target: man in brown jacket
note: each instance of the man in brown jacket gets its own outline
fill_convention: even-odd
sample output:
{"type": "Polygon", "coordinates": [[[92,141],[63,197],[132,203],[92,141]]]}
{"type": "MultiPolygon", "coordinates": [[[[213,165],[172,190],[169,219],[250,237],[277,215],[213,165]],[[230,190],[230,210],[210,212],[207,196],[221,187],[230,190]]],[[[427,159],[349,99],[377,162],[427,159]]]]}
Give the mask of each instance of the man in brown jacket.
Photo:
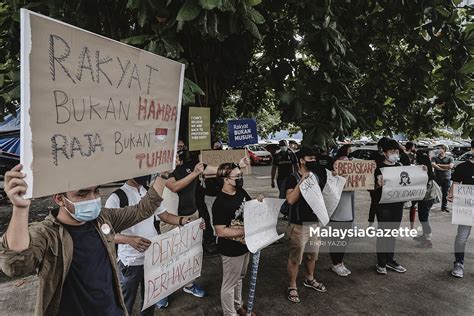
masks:
{"type": "MultiPolygon", "coordinates": [[[[13,206],[12,216],[6,233],[0,240],[0,267],[8,276],[22,276],[37,272],[39,279],[39,284],[35,311],[37,315],[127,315],[117,275],[114,238],[115,232],[119,232],[151,216],[161,204],[165,181],[159,177],[138,205],[117,209],[101,208],[99,187],[95,186],[79,190],[53,195],[53,200],[59,207],[42,221],[28,225],[28,215],[31,201],[23,198],[27,185],[23,179],[22,166],[18,165],[5,174],[5,190],[13,206]]],[[[177,224],[186,223],[189,218],[177,218],[177,224]]]]}

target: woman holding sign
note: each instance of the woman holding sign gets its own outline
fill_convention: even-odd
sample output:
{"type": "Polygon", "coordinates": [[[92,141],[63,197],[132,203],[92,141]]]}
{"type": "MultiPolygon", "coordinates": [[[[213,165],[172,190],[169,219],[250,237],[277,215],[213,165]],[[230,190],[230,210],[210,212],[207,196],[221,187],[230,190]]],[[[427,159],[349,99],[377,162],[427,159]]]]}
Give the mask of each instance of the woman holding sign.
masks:
{"type": "MultiPolygon", "coordinates": [[[[394,230],[399,229],[403,214],[403,202],[387,203],[381,205],[380,201],[382,194],[382,187],[384,184],[381,169],[400,166],[399,159],[399,143],[391,138],[382,144],[382,148],[384,157],[384,161],[379,164],[375,172],[376,186],[374,193],[374,197],[377,204],[376,207],[376,214],[379,225],[378,229],[384,229],[394,230]]],[[[395,236],[387,237],[377,237],[376,245],[377,259],[376,271],[380,274],[387,275],[387,268],[400,273],[406,272],[406,269],[395,261],[394,256],[396,241],[395,236]]]]}
{"type": "MultiPolygon", "coordinates": [[[[217,178],[223,182],[222,190],[217,196],[212,208],[213,222],[218,239],[218,250],[222,256],[223,274],[223,278],[221,290],[221,303],[224,316],[237,315],[246,315],[246,310],[243,305],[242,294],[242,281],[246,273],[249,261],[249,251],[245,243],[245,236],[243,222],[243,213],[245,202],[252,199],[243,188],[243,175],[238,165],[231,163],[225,163],[220,165],[217,171],[217,178]]],[[[263,202],[263,195],[258,195],[257,199],[263,202]]]]}

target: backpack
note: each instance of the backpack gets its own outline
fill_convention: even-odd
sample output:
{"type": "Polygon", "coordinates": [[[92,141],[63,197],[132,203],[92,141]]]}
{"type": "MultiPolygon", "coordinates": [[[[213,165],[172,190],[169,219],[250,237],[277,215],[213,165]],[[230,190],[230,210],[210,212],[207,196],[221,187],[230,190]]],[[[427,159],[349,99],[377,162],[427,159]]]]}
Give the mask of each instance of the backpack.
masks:
{"type": "MultiPolygon", "coordinates": [[[[285,216],[291,217],[291,212],[294,205],[296,210],[298,213],[298,208],[297,204],[293,205],[291,205],[285,200],[282,205],[280,209],[280,213],[281,213],[285,216]]],[[[301,178],[298,172],[294,172],[290,175],[292,175],[296,178],[297,182],[298,183],[301,179],[301,178]]]]}
{"type": "MultiPolygon", "coordinates": [[[[125,192],[120,188],[118,189],[111,194],[116,194],[118,197],[120,202],[119,203],[119,207],[122,208],[130,205],[129,204],[128,198],[125,192]]],[[[148,185],[143,187],[148,191],[149,189],[148,185]]]]}

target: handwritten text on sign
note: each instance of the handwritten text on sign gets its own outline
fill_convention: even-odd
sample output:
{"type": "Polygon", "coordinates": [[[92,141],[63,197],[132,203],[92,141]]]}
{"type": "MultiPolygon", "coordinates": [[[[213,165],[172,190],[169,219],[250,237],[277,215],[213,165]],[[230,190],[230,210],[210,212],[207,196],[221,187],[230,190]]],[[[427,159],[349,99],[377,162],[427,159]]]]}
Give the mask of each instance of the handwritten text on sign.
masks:
{"type": "Polygon", "coordinates": [[[468,185],[454,184],[453,190],[453,204],[452,223],[455,224],[462,225],[473,226],[474,222],[474,185],[468,185]]]}
{"type": "Polygon", "coordinates": [[[163,298],[166,297],[193,280],[200,276],[201,272],[203,251],[202,246],[202,231],[199,227],[202,220],[198,219],[182,227],[177,227],[166,233],[157,236],[151,239],[152,244],[145,253],[144,276],[145,284],[144,303],[143,310],[151,306],[163,298]]]}
{"type": "Polygon", "coordinates": [[[313,212],[317,217],[322,226],[326,226],[329,221],[329,217],[327,209],[325,205],[323,195],[322,193],[316,177],[313,173],[310,173],[310,176],[303,181],[300,186],[301,195],[306,201],[313,211],[313,212]]]}
{"type": "MultiPolygon", "coordinates": [[[[239,163],[242,158],[249,157],[245,149],[241,149],[239,150],[235,149],[233,150],[209,150],[201,151],[201,162],[213,166],[218,166],[223,163],[228,162],[239,163]]],[[[248,165],[241,170],[246,174],[251,174],[251,167],[252,166],[248,165]]]]}
{"type": "Polygon", "coordinates": [[[21,78],[22,100],[22,159],[27,175],[28,188],[27,197],[36,197],[54,193],[67,191],[171,169],[174,161],[174,154],[180,110],[184,66],[179,63],[80,29],[26,10],[22,10],[22,69],[21,78]]]}
{"type": "Polygon", "coordinates": [[[376,167],[375,161],[357,161],[341,160],[337,160],[334,164],[334,169],[338,175],[346,178],[346,182],[345,186],[344,191],[369,190],[374,190],[374,174],[376,167]]]}
{"type": "Polygon", "coordinates": [[[384,184],[382,190],[382,194],[380,202],[381,204],[411,201],[419,201],[424,199],[426,193],[428,178],[427,172],[423,170],[421,166],[402,166],[398,167],[389,167],[381,168],[384,184]]]}
{"type": "Polygon", "coordinates": [[[257,200],[252,200],[245,203],[244,210],[244,225],[246,245],[250,252],[254,253],[262,249],[275,242],[284,236],[284,234],[278,235],[276,229],[279,214],[281,206],[284,201],[283,199],[265,198],[262,203],[257,200]]]}

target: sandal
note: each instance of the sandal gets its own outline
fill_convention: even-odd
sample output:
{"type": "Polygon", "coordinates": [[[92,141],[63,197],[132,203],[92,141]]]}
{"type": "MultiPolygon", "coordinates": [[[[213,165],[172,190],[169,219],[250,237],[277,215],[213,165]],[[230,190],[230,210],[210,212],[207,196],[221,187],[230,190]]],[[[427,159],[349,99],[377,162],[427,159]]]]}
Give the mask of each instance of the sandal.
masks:
{"type": "Polygon", "coordinates": [[[299,294],[298,296],[297,288],[294,288],[288,287],[288,295],[287,297],[290,302],[295,303],[300,303],[299,294]],[[295,294],[291,294],[292,292],[297,293],[295,294]]]}
{"type": "Polygon", "coordinates": [[[304,283],[302,284],[306,287],[311,288],[319,292],[327,292],[327,290],[323,283],[318,283],[315,278],[311,280],[305,279],[304,283]]]}

